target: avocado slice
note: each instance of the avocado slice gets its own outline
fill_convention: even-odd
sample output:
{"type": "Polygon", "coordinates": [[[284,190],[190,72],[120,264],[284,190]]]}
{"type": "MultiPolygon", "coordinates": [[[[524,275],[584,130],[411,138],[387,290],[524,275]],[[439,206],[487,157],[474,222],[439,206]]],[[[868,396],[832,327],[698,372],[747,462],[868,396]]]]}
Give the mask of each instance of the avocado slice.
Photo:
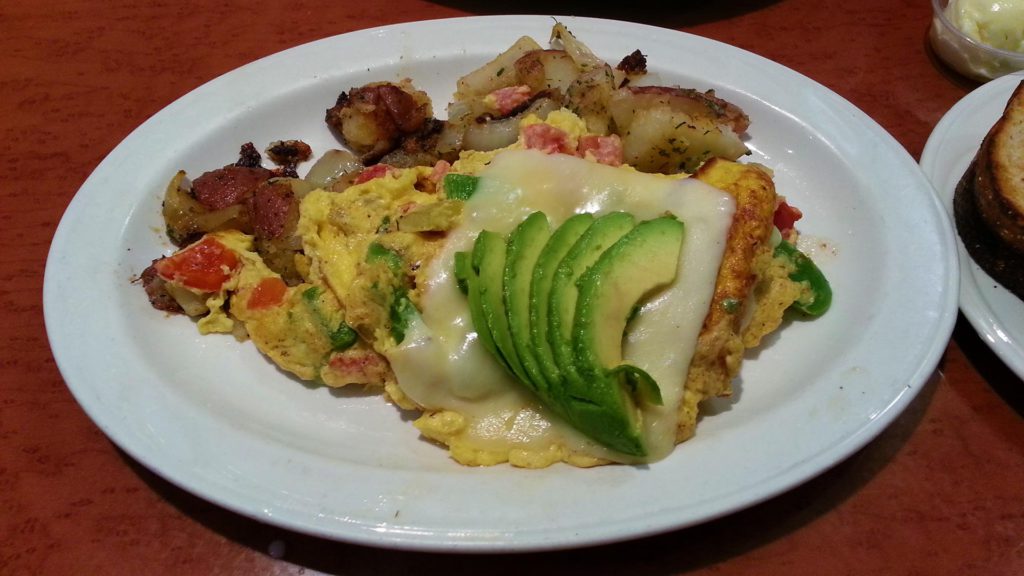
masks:
{"type": "Polygon", "coordinates": [[[530,345],[534,358],[548,389],[561,388],[561,371],[556,363],[547,339],[548,327],[548,306],[552,284],[558,265],[584,232],[590,227],[594,220],[593,214],[584,213],[572,216],[563,222],[552,234],[539,255],[531,278],[529,311],[530,329],[530,345]]]}
{"type": "Polygon", "coordinates": [[[623,363],[621,352],[624,329],[644,298],[676,279],[685,227],[671,215],[637,224],[633,215],[617,211],[597,218],[589,214],[574,215],[553,231],[545,214],[533,213],[505,238],[488,230],[479,233],[471,253],[456,253],[455,276],[467,297],[480,341],[515,378],[532,390],[548,408],[595,441],[627,455],[646,456],[639,404],[661,404],[659,385],[641,368],[623,363]]]}
{"type": "Polygon", "coordinates": [[[592,265],[598,260],[602,253],[633,228],[636,220],[632,215],[624,212],[612,212],[596,219],[572,247],[558,265],[555,271],[548,302],[548,329],[547,340],[552,352],[556,364],[567,378],[569,384],[579,380],[574,364],[571,344],[573,323],[578,297],[577,279],[592,265]]]}
{"type": "Polygon", "coordinates": [[[602,254],[595,263],[580,276],[577,282],[579,292],[572,330],[573,359],[575,367],[584,381],[610,377],[623,387],[634,390],[632,397],[611,398],[628,412],[636,401],[661,405],[661,397],[657,383],[642,369],[622,363],[622,337],[628,321],[637,305],[647,296],[671,283],[677,275],[684,234],[684,224],[670,215],[640,223],[602,254]]]}
{"type": "Polygon", "coordinates": [[[530,292],[534,269],[540,255],[552,234],[546,214],[535,211],[516,227],[510,234],[507,241],[503,285],[503,296],[512,344],[530,385],[535,391],[546,390],[546,382],[530,343],[530,292]]]}
{"type": "Polygon", "coordinates": [[[481,345],[496,358],[500,358],[493,336],[488,326],[481,302],[480,297],[479,278],[476,271],[472,265],[472,252],[458,252],[454,254],[455,274],[459,287],[467,296],[472,321],[481,345]]]}
{"type": "Polygon", "coordinates": [[[477,273],[478,282],[476,284],[480,309],[484,322],[492,337],[502,364],[518,379],[526,384],[530,383],[513,344],[506,311],[504,296],[504,275],[506,255],[506,241],[501,235],[484,229],[478,236],[474,244],[472,255],[472,267],[477,273]]]}
{"type": "Polygon", "coordinates": [[[579,293],[577,281],[606,251],[635,226],[635,219],[630,213],[612,212],[596,219],[566,254],[555,271],[548,303],[548,326],[547,341],[556,364],[560,371],[562,388],[552,391],[552,399],[560,405],[560,412],[580,431],[608,447],[630,455],[643,456],[646,452],[635,411],[625,412],[622,389],[613,378],[603,375],[581,374],[575,363],[572,340],[574,320],[579,293]]]}
{"type": "Polygon", "coordinates": [[[455,252],[455,272],[456,280],[459,284],[459,289],[463,291],[469,301],[469,315],[476,330],[476,336],[482,346],[495,358],[501,358],[498,352],[498,346],[495,342],[495,338],[487,326],[487,320],[483,313],[483,305],[480,301],[480,279],[473,267],[473,252],[455,252]]]}

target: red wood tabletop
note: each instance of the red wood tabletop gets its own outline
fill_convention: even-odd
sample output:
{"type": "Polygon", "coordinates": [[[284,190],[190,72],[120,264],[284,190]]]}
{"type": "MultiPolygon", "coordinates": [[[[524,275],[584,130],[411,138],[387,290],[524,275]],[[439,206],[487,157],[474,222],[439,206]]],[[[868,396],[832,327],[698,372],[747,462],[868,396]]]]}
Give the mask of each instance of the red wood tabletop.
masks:
{"type": "Polygon", "coordinates": [[[863,109],[918,159],[932,127],[951,106],[977,85],[944,70],[926,47],[931,8],[928,0],[746,0],[662,3],[639,0],[619,7],[593,8],[594,2],[504,4],[463,0],[393,0],[387,3],[305,0],[276,4],[182,0],[175,2],[48,0],[0,3],[0,241],[0,441],[0,574],[376,574],[425,573],[762,574],[1024,574],[1024,385],[991,353],[961,316],[936,373],[906,412],[874,441],[847,460],[796,489],[747,510],[702,525],[636,541],[570,551],[498,556],[460,556],[381,550],[319,539],[250,520],[176,488],[124,454],[91,422],[72,397],[55,365],[42,322],[43,269],[53,232],[76,190],[103,158],[142,121],[201,84],[254,59],[321,38],[378,25],[455,16],[506,13],[574,14],[643,22],[717,39],[767,57],[817,80],[863,109]]]}

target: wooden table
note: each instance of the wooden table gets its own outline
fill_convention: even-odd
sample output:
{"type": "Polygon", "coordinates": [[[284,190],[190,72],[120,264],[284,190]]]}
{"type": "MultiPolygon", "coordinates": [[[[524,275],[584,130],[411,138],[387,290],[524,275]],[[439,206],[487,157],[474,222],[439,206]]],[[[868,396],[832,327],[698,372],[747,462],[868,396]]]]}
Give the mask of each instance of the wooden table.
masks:
{"type": "Polygon", "coordinates": [[[317,571],[349,574],[561,572],[660,574],[1024,574],[1024,384],[1002,365],[961,318],[938,371],[908,410],[876,440],[846,461],[795,490],[753,508],[704,525],[638,541],[581,550],[530,555],[460,557],[379,550],[321,540],[252,521],[212,505],[165,482],[119,451],[80,410],[55,367],[42,322],[41,286],[47,250],[56,225],[76,190],[104,156],[145,119],[200,84],[254,59],[319,38],[378,25],[423,19],[507,12],[591,15],[656,24],[712,38],[758,53],[816,79],[866,111],[917,158],[938,119],[975,85],[944,70],[926,49],[931,7],[927,0],[733,0],[725,2],[676,2],[671,10],[643,0],[619,8],[593,9],[592,2],[506,5],[463,0],[367,2],[303,0],[271,7],[249,2],[167,2],[48,0],[0,3],[0,246],[0,516],[0,574],[297,574],[317,571]]]}

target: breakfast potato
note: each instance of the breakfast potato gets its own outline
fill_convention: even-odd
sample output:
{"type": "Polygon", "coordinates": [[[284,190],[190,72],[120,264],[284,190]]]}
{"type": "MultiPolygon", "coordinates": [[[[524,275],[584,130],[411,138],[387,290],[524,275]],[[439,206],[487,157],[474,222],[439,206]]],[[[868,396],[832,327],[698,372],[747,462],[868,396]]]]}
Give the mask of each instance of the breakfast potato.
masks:
{"type": "Polygon", "coordinates": [[[457,90],[454,97],[455,101],[463,101],[479,99],[498,89],[515,85],[518,80],[516,73],[516,62],[527,53],[542,49],[540,45],[531,38],[524,36],[518,40],[504,52],[478,69],[464,76],[457,81],[457,90]]]}
{"type": "Polygon", "coordinates": [[[580,72],[574,60],[563,50],[541,49],[528,52],[515,61],[515,70],[519,82],[528,86],[535,92],[539,92],[547,90],[555,90],[563,94],[567,93],[569,88],[577,79],[580,72]]]}

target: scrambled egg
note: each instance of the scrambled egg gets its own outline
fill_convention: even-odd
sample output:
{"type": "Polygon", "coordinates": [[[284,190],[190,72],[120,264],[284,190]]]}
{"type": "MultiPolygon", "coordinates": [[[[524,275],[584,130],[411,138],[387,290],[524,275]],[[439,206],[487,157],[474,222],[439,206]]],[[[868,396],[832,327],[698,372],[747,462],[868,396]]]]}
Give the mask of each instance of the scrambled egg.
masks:
{"type": "MultiPolygon", "coordinates": [[[[303,293],[313,287],[309,283],[287,288],[278,274],[269,269],[253,249],[253,237],[237,231],[231,230],[208,234],[203,242],[216,242],[234,255],[236,263],[230,277],[215,292],[192,291],[197,297],[205,298],[206,313],[197,323],[201,333],[234,333],[250,337],[261,351],[283,369],[305,380],[317,380],[321,365],[330,352],[330,346],[321,321],[316,318],[312,307],[303,301],[303,293]],[[230,312],[225,308],[230,300],[230,312]]],[[[333,306],[328,301],[315,313],[336,314],[340,308],[333,298],[333,306]]],[[[188,257],[188,249],[179,253],[178,258],[188,257]]]]}
{"type": "Polygon", "coordinates": [[[439,235],[432,236],[400,230],[397,224],[402,216],[417,207],[435,204],[442,198],[436,193],[422,190],[431,173],[431,167],[418,167],[396,171],[352,186],[341,192],[313,191],[301,202],[298,232],[302,239],[306,257],[310,259],[309,281],[326,286],[345,304],[345,320],[383,353],[391,344],[391,321],[388,317],[388,307],[393,287],[388,275],[390,271],[379,263],[366,261],[372,243],[399,254],[414,274],[430,259],[444,238],[439,235]]]}

